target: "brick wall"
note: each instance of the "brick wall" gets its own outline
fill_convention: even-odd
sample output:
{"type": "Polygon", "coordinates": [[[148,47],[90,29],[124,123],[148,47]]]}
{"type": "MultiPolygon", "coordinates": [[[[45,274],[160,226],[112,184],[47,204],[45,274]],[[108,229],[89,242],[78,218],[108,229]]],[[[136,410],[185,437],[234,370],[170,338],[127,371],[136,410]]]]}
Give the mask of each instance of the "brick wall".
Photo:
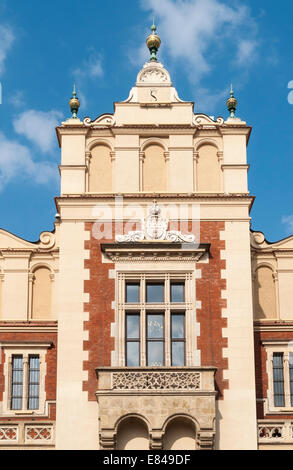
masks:
{"type": "Polygon", "coordinates": [[[226,264],[225,260],[221,260],[221,250],[225,250],[225,241],[220,240],[220,232],[225,229],[225,222],[201,222],[201,243],[211,243],[209,264],[201,263],[197,263],[197,269],[201,269],[201,278],[196,280],[196,291],[197,301],[201,301],[201,309],[197,309],[197,320],[200,324],[200,336],[198,339],[198,347],[201,352],[201,362],[203,366],[214,366],[218,368],[216,375],[216,386],[219,393],[218,398],[222,398],[223,390],[228,388],[228,381],[223,379],[223,370],[228,368],[228,360],[223,357],[223,348],[228,347],[227,339],[222,337],[222,328],[227,327],[227,319],[222,318],[222,309],[226,307],[226,300],[222,299],[222,290],[226,289],[226,280],[221,279],[221,270],[226,268],[226,264]]]}
{"type": "MultiPolygon", "coordinates": [[[[111,336],[111,323],[115,321],[115,313],[111,305],[115,298],[115,279],[109,279],[109,271],[115,267],[113,263],[102,263],[102,257],[100,245],[104,241],[108,243],[112,240],[97,240],[93,235],[94,227],[92,223],[86,223],[84,229],[90,233],[90,240],[85,242],[85,249],[89,251],[89,259],[85,259],[85,268],[89,270],[89,280],[84,282],[85,292],[89,294],[89,303],[84,304],[84,310],[89,313],[89,321],[84,321],[84,329],[89,331],[89,340],[84,342],[84,350],[89,353],[88,361],[84,361],[84,370],[88,371],[88,381],[83,382],[83,390],[88,392],[90,401],[96,401],[95,393],[97,389],[97,381],[94,369],[99,366],[111,366],[111,352],[114,348],[114,340],[111,336]]],[[[224,389],[228,387],[228,382],[223,379],[223,370],[228,368],[227,359],[223,358],[222,350],[227,346],[227,339],[222,337],[222,328],[226,326],[227,320],[222,318],[222,308],[226,307],[226,300],[221,299],[222,290],[226,288],[226,281],[221,279],[221,270],[225,269],[226,263],[221,258],[221,250],[225,249],[225,242],[220,239],[220,231],[225,229],[225,222],[201,222],[201,243],[211,243],[210,260],[208,264],[198,263],[197,268],[202,270],[202,277],[196,281],[197,300],[201,301],[202,307],[197,313],[198,322],[200,323],[201,335],[198,341],[198,346],[201,352],[202,365],[217,367],[216,381],[220,398],[224,389]]]]}

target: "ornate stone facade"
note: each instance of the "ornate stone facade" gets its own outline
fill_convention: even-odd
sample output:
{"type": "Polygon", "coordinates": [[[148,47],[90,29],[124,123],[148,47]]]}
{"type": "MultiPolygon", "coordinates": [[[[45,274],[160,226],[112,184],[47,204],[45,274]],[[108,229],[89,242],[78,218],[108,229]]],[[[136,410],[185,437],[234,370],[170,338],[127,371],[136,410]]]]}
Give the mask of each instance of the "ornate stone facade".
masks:
{"type": "Polygon", "coordinates": [[[180,100],[166,69],[156,59],[157,50],[153,49],[151,60],[143,66],[127,99],[115,104],[114,113],[80,120],[76,116],[79,102],[75,95],[71,101],[73,116],[56,128],[61,151],[61,189],[56,201],[57,212],[54,231],[41,233],[38,243],[28,242],[0,229],[0,448],[113,449],[209,449],[248,449],[293,448],[293,345],[292,283],[293,279],[293,237],[270,244],[261,232],[250,232],[250,212],[254,199],[249,192],[247,180],[247,147],[252,129],[238,117],[214,118],[195,112],[193,103],[180,100]]]}

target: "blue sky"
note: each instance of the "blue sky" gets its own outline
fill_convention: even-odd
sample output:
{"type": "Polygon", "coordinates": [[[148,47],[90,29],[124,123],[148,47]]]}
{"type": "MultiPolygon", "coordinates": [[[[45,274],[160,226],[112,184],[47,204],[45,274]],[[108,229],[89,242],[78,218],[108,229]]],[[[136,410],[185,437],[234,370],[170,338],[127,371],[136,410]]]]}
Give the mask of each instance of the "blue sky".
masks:
{"type": "Polygon", "coordinates": [[[97,0],[70,0],[43,2],[36,0],[0,0],[0,79],[2,86],[2,103],[0,107],[0,226],[29,240],[37,240],[41,231],[53,229],[55,211],[54,196],[59,194],[58,167],[60,156],[54,127],[69,115],[68,101],[75,81],[81,102],[80,117],[89,116],[93,118],[105,112],[113,112],[113,102],[126,99],[138,72],[147,57],[144,41],[154,14],[162,42],[159,56],[168,70],[181,98],[195,101],[195,111],[217,116],[228,116],[225,104],[230,82],[234,84],[235,94],[239,102],[238,115],[254,128],[248,149],[250,191],[256,198],[252,214],[252,229],[264,231],[268,240],[275,241],[293,233],[293,131],[293,92],[293,63],[291,18],[293,13],[293,4],[287,1],[280,4],[272,0],[235,1],[221,0],[128,0],[108,0],[104,2],[97,0]]]}

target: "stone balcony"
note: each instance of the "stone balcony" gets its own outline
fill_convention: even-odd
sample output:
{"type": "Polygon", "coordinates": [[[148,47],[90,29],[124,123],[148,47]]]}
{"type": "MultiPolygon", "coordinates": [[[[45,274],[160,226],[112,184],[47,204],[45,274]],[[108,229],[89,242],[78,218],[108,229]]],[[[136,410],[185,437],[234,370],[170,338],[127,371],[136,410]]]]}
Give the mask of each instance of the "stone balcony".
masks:
{"type": "Polygon", "coordinates": [[[125,417],[133,416],[141,418],[148,428],[151,449],[162,449],[162,441],[168,423],[177,417],[186,419],[193,423],[195,431],[196,448],[213,448],[215,429],[215,401],[216,395],[214,378],[216,369],[211,367],[144,367],[136,368],[122,367],[118,368],[112,367],[97,368],[98,388],[96,395],[100,411],[100,448],[114,449],[119,425],[125,417]]]}

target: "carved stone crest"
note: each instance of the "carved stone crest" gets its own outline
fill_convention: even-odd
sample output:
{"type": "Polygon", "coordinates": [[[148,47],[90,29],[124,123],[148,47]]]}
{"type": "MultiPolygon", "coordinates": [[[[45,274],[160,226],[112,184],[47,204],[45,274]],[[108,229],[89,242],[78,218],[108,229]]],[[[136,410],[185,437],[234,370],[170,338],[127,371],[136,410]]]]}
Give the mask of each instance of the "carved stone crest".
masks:
{"type": "Polygon", "coordinates": [[[116,235],[116,242],[120,243],[125,242],[137,242],[147,240],[153,241],[154,240],[159,240],[172,242],[177,243],[183,242],[186,243],[195,243],[195,235],[185,235],[178,231],[167,231],[168,227],[168,220],[161,215],[161,209],[155,200],[152,206],[149,211],[149,215],[141,221],[142,226],[142,230],[138,231],[131,231],[125,235],[116,235]]]}

